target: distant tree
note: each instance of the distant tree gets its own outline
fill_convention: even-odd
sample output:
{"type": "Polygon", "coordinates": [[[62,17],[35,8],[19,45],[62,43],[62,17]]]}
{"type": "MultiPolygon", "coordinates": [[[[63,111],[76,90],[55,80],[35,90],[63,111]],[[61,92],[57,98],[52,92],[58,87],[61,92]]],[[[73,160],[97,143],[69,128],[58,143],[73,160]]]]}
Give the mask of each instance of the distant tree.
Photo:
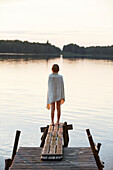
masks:
{"type": "Polygon", "coordinates": [[[85,54],[86,52],[84,47],[79,47],[78,45],[74,44],[68,44],[70,45],[65,45],[63,48],[63,52],[70,52],[76,54],[85,54]]]}
{"type": "Polygon", "coordinates": [[[113,57],[113,45],[111,46],[104,46],[100,47],[102,46],[97,46],[95,47],[93,46],[85,48],[86,47],[81,47],[75,44],[67,44],[69,45],[65,45],[63,48],[63,52],[65,52],[77,54],[81,54],[94,55],[112,55],[113,57]]]}

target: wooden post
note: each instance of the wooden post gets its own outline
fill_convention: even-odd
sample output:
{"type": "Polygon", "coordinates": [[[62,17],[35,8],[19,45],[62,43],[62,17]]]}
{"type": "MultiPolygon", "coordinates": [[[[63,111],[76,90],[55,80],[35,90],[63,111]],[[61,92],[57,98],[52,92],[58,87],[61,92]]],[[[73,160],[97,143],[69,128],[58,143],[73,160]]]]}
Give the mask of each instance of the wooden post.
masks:
{"type": "Polygon", "coordinates": [[[87,135],[90,136],[91,134],[90,135],[90,130],[88,129],[86,129],[87,135]]]}
{"type": "Polygon", "coordinates": [[[44,132],[45,130],[46,129],[50,126],[48,125],[45,127],[40,127],[41,132],[44,132]]]}
{"type": "Polygon", "coordinates": [[[12,157],[12,161],[13,161],[16,154],[17,149],[18,145],[19,138],[21,131],[18,131],[17,129],[16,134],[13,150],[12,157]]]}
{"type": "Polygon", "coordinates": [[[18,131],[17,129],[16,133],[14,145],[12,154],[12,158],[10,159],[6,159],[5,162],[5,170],[9,170],[9,168],[11,165],[13,161],[16,154],[17,149],[18,145],[19,138],[21,131],[18,131]]]}
{"type": "Polygon", "coordinates": [[[69,140],[69,136],[67,128],[66,130],[67,124],[67,122],[64,122],[63,127],[63,132],[64,144],[63,146],[66,147],[68,146],[69,140]]]}
{"type": "Polygon", "coordinates": [[[72,130],[73,128],[72,123],[71,125],[67,125],[67,122],[64,122],[63,127],[63,131],[64,145],[62,146],[67,147],[69,142],[69,137],[68,130],[72,130]]]}
{"type": "Polygon", "coordinates": [[[11,159],[5,159],[5,170],[9,170],[10,165],[11,167],[12,161],[11,159]]]}
{"type": "Polygon", "coordinates": [[[46,126],[48,127],[42,128],[41,129],[42,132],[44,129],[44,132],[41,138],[41,142],[40,147],[43,147],[45,142],[46,137],[48,132],[49,125],[46,126]]]}
{"type": "Polygon", "coordinates": [[[100,149],[102,144],[100,143],[98,143],[97,146],[97,153],[99,154],[100,149]]]}
{"type": "Polygon", "coordinates": [[[103,166],[103,162],[100,161],[100,158],[98,154],[100,149],[101,144],[98,144],[97,147],[96,147],[91,134],[90,135],[90,131],[91,130],[87,129],[86,130],[88,137],[91,148],[95,159],[99,170],[103,170],[104,164],[103,166]]]}

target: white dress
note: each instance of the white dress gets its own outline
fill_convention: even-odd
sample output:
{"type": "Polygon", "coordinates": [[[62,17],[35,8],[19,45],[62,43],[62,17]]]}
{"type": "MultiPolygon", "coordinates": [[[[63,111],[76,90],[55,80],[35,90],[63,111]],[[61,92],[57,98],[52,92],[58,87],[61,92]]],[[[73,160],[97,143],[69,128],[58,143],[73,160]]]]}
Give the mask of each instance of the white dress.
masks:
{"type": "Polygon", "coordinates": [[[48,87],[47,100],[47,107],[45,108],[50,109],[50,107],[51,103],[61,100],[61,104],[63,104],[65,100],[64,87],[63,76],[58,74],[59,73],[53,73],[49,75],[48,83],[48,87]]]}

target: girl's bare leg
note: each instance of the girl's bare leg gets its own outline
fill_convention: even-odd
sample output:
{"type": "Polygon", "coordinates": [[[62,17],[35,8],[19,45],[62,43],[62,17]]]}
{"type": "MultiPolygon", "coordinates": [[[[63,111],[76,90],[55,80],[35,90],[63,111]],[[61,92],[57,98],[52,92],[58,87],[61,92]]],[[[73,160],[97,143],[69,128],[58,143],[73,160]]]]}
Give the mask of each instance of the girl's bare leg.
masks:
{"type": "Polygon", "coordinates": [[[51,104],[51,120],[53,126],[54,124],[54,118],[55,106],[55,102],[51,104]]]}
{"type": "Polygon", "coordinates": [[[57,122],[55,123],[59,124],[60,117],[61,113],[61,109],[60,105],[61,101],[57,101],[56,103],[57,107],[57,122]]]}

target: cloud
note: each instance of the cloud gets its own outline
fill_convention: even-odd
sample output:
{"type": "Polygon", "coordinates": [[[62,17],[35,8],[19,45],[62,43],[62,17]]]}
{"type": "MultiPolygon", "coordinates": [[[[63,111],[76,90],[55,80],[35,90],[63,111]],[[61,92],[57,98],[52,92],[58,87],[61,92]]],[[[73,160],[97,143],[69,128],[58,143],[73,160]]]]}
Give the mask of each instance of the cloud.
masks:
{"type": "MultiPolygon", "coordinates": [[[[8,4],[13,2],[17,2],[17,0],[0,0],[0,4],[7,4],[8,2],[8,4]]],[[[21,1],[23,0],[18,0],[21,1]]]]}
{"type": "Polygon", "coordinates": [[[63,35],[67,36],[65,35],[69,36],[68,35],[76,34],[82,31],[74,30],[66,30],[62,31],[50,32],[41,32],[33,31],[23,30],[19,30],[15,31],[14,29],[14,31],[12,30],[10,31],[0,31],[0,34],[15,35],[34,35],[32,36],[37,35],[38,35],[42,36],[40,35],[45,36],[43,35],[48,36],[52,36],[63,35]]]}
{"type": "Polygon", "coordinates": [[[11,34],[15,35],[13,34],[19,35],[24,34],[25,35],[29,34],[30,35],[55,35],[59,33],[55,32],[43,32],[29,31],[0,31],[0,34],[11,34]]]}

